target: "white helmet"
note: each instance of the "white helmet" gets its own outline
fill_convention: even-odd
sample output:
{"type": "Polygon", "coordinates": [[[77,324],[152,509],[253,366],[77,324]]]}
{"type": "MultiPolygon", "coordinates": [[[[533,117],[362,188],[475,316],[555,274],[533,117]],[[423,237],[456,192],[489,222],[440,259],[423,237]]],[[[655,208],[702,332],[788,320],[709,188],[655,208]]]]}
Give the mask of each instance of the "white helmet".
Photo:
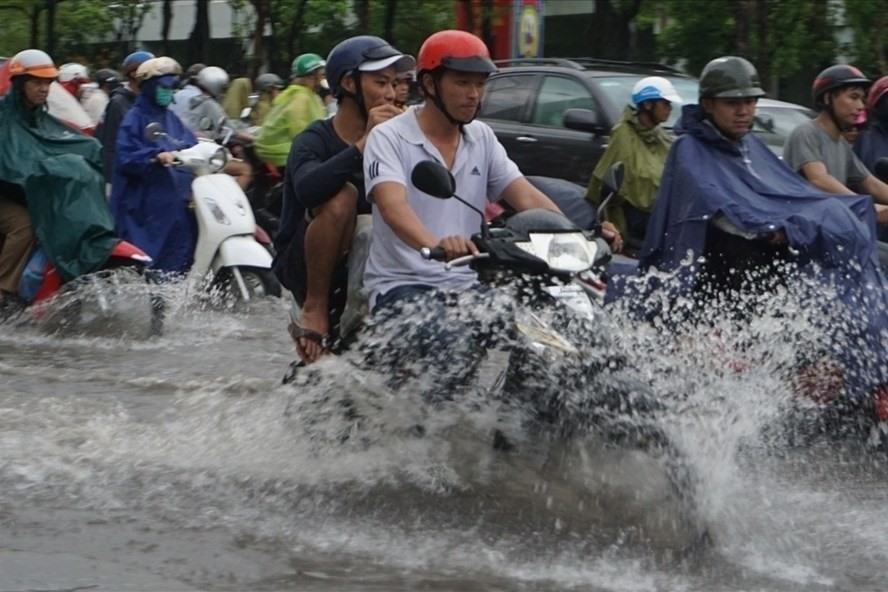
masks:
{"type": "Polygon", "coordinates": [[[197,75],[196,80],[197,85],[212,96],[217,99],[223,95],[230,81],[227,73],[224,69],[214,66],[204,67],[197,75]]]}
{"type": "Polygon", "coordinates": [[[633,88],[631,100],[632,105],[636,107],[645,101],[652,100],[665,100],[671,103],[681,103],[682,99],[675,89],[671,82],[662,77],[654,76],[644,78],[638,81],[633,88]]]}
{"type": "Polygon", "coordinates": [[[67,82],[75,80],[81,80],[86,81],[90,80],[90,73],[87,67],[78,63],[66,63],[59,67],[59,74],[58,78],[59,82],[67,82]]]}
{"type": "Polygon", "coordinates": [[[14,77],[24,75],[53,79],[59,76],[59,72],[50,56],[41,50],[35,49],[27,49],[18,53],[10,59],[8,64],[10,77],[14,77]]]}
{"type": "Polygon", "coordinates": [[[179,76],[182,71],[181,66],[173,59],[169,57],[164,56],[150,59],[142,63],[136,71],[136,79],[141,82],[154,78],[169,75],[179,76]]]}

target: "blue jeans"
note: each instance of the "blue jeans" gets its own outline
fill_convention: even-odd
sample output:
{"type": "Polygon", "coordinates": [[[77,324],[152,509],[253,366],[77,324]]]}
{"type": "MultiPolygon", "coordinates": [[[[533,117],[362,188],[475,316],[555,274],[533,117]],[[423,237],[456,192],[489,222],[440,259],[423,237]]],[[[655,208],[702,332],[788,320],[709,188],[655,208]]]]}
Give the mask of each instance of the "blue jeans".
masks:
{"type": "Polygon", "coordinates": [[[437,388],[432,396],[434,400],[450,399],[454,388],[464,385],[471,380],[484,347],[490,345],[491,338],[499,332],[474,319],[479,308],[488,309],[494,291],[481,284],[466,293],[444,292],[427,285],[405,285],[394,288],[379,296],[373,309],[375,333],[383,337],[385,342],[374,355],[401,371],[409,370],[419,375],[431,377],[437,388]]]}

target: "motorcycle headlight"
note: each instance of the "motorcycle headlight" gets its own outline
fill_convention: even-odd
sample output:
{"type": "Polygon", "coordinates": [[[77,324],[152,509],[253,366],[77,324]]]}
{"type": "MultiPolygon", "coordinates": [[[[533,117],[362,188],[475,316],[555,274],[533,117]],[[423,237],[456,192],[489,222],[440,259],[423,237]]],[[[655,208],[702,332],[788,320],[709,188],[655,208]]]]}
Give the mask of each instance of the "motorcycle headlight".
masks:
{"type": "Polygon", "coordinates": [[[227,163],[228,157],[227,153],[225,149],[221,147],[213,153],[209,160],[209,164],[212,169],[217,171],[223,169],[227,163]]]}
{"type": "Polygon", "coordinates": [[[577,272],[584,271],[592,267],[598,248],[597,243],[588,240],[581,232],[572,233],[531,233],[529,242],[516,243],[521,249],[546,261],[552,270],[566,272],[577,272]]]}

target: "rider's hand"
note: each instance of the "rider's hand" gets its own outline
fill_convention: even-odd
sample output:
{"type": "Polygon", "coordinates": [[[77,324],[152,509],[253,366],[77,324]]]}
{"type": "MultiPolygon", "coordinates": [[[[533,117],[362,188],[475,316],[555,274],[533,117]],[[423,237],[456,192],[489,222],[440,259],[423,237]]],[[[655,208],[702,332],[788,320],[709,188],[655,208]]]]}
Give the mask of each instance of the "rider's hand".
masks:
{"type": "Polygon", "coordinates": [[[619,232],[613,224],[607,220],[601,223],[601,233],[603,238],[608,242],[611,247],[611,250],[615,253],[619,253],[623,247],[623,240],[619,232]]]}
{"type": "Polygon", "coordinates": [[[392,104],[383,104],[372,108],[368,111],[366,128],[365,129],[365,135],[369,134],[373,127],[403,113],[401,109],[392,104]]]}
{"type": "Polygon", "coordinates": [[[877,219],[877,223],[882,224],[888,224],[888,206],[880,204],[874,204],[876,212],[877,219]]]}
{"type": "Polygon", "coordinates": [[[456,235],[443,238],[439,242],[437,246],[442,248],[445,252],[447,262],[453,259],[471,254],[476,256],[480,253],[474,243],[468,238],[456,235]]]}
{"type": "Polygon", "coordinates": [[[370,132],[375,126],[403,113],[404,112],[393,104],[384,104],[371,108],[368,112],[367,117],[367,121],[364,134],[355,144],[359,151],[363,154],[367,138],[370,132]]]}
{"type": "Polygon", "coordinates": [[[175,157],[172,153],[168,152],[161,152],[154,158],[158,163],[164,166],[172,165],[175,161],[175,157]]]}
{"type": "Polygon", "coordinates": [[[782,245],[787,244],[788,240],[785,232],[781,229],[770,234],[768,240],[769,244],[774,245],[782,245]]]}

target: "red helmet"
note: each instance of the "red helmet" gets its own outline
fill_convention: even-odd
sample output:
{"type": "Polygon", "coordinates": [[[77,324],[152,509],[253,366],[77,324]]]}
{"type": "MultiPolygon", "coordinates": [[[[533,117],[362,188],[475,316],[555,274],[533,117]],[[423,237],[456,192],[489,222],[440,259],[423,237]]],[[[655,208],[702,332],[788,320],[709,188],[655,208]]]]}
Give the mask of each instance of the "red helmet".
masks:
{"type": "Polygon", "coordinates": [[[812,88],[813,99],[816,105],[821,105],[823,96],[826,92],[842,88],[856,86],[868,89],[872,83],[860,70],[853,66],[847,65],[836,65],[825,69],[815,78],[812,88]]]}
{"type": "Polygon", "coordinates": [[[497,68],[491,60],[489,52],[483,41],[471,33],[457,30],[446,30],[435,33],[426,39],[420,49],[417,61],[417,71],[432,71],[438,68],[444,68],[456,71],[489,74],[495,72],[497,68]]]}
{"type": "Polygon", "coordinates": [[[868,95],[867,100],[868,105],[871,109],[875,109],[880,100],[888,91],[888,76],[883,76],[877,80],[871,88],[868,95]]]}

